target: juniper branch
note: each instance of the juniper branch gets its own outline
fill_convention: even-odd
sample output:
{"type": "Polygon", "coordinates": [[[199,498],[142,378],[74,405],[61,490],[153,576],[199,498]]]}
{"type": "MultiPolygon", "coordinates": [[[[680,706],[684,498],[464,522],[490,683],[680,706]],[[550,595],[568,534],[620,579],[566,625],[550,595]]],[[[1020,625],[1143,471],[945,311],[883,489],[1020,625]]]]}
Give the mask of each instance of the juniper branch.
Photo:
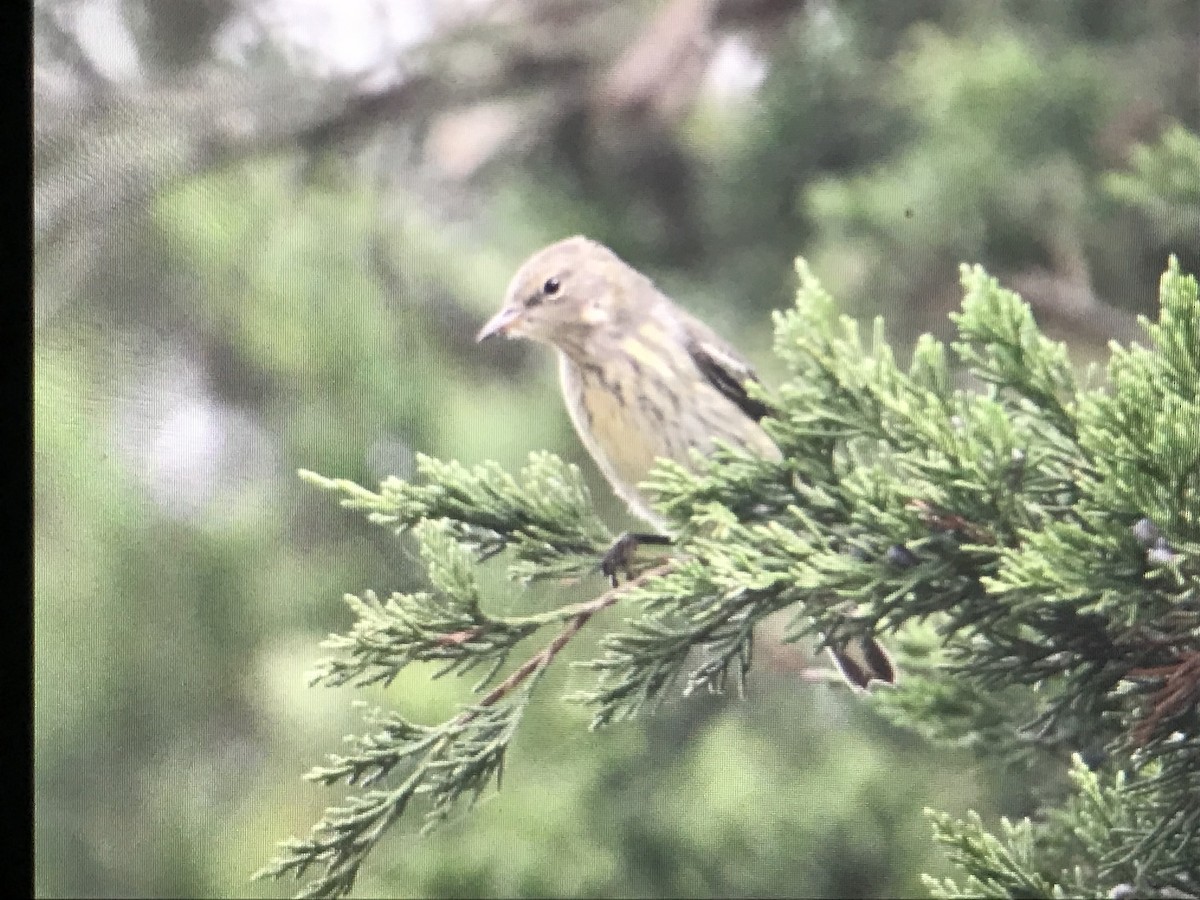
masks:
{"type": "MultiPolygon", "coordinates": [[[[520,638],[555,620],[565,622],[555,637],[539,651],[533,654],[479,700],[438,726],[419,726],[398,715],[375,712],[370,721],[380,730],[356,739],[353,753],[332,756],[328,765],[313,768],[305,778],[327,785],[343,782],[369,789],[407,762],[412,768],[395,789],[369,790],[340,807],[330,807],[305,840],[292,839],[281,844],[280,854],[254,877],[303,876],[312,865],[324,863],[324,872],[303,887],[300,897],[341,897],[351,891],[360,866],[388,828],[404,814],[414,796],[428,795],[433,803],[425,818],[425,831],[449,816],[459,796],[470,793],[472,804],[493,777],[499,782],[505,753],[519,722],[533,684],[584,626],[597,614],[672,567],[668,561],[588,601],[562,607],[550,613],[524,617],[520,638]],[[519,690],[518,699],[505,704],[519,690]]],[[[334,639],[331,646],[352,651],[351,661],[326,663],[315,680],[328,684],[369,683],[380,678],[380,669],[394,676],[399,666],[413,659],[429,658],[440,642],[427,637],[429,623],[409,616],[409,645],[390,666],[373,654],[391,655],[390,646],[404,646],[402,632],[368,637],[361,617],[350,637],[334,639]]],[[[485,622],[476,633],[455,632],[441,649],[461,651],[457,659],[470,659],[471,652],[487,653],[485,622]]],[[[441,527],[426,525],[419,528],[427,555],[431,547],[450,554],[449,572],[456,568],[454,551],[437,536],[445,536],[441,527]]],[[[377,602],[359,604],[358,611],[366,616],[389,611],[377,602]]],[[[455,583],[443,572],[443,588],[455,583]]],[[[401,604],[393,599],[393,613],[401,604]]]]}
{"type": "MultiPolygon", "coordinates": [[[[418,792],[434,800],[427,824],[440,820],[462,792],[477,794],[499,770],[507,743],[538,677],[595,614],[621,598],[631,612],[620,632],[601,638],[595,689],[583,693],[596,725],[638,713],[686,677],[688,688],[722,689],[730,673],[742,682],[751,663],[754,624],[777,609],[795,612],[788,639],[814,635],[841,641],[875,632],[927,630],[933,649],[914,659],[908,686],[875,701],[885,713],[933,738],[969,744],[1013,761],[1089,748],[1102,752],[1105,802],[1131,817],[1075,851],[1106,855],[1086,872],[1064,872],[1041,844],[1066,846],[1067,830],[1016,825],[994,838],[977,823],[941,823],[940,833],[974,881],[944,886],[945,895],[1084,895],[1119,878],[1196,893],[1200,819],[1192,801],[1200,784],[1200,456],[1200,303],[1195,282],[1172,261],[1162,283],[1160,322],[1147,325],[1151,346],[1114,350],[1107,391],[1077,385],[1062,347],[1041,337],[1023,301],[977,269],[964,268],[958,356],[988,387],[981,393],[953,389],[945,347],[930,337],[920,340],[908,370],[899,368],[878,324],[866,354],[853,321],[833,318],[833,302],[801,264],[797,308],[776,317],[776,350],[790,371],[765,422],[784,458],[769,462],[728,446],[684,466],[662,462],[644,486],[677,534],[669,562],[582,604],[527,616],[495,617],[481,611],[472,574],[474,563],[506,550],[515,561],[509,572],[522,579],[590,571],[611,537],[595,517],[576,470],[546,455],[535,455],[517,479],[492,464],[472,468],[420,458],[421,485],[389,479],[375,493],[345,482],[304,475],[395,532],[417,531],[436,592],[357,601],[360,622],[339,647],[352,653],[336,677],[384,681],[412,660],[439,660],[458,673],[486,660],[494,675],[517,643],[550,623],[562,623],[558,635],[458,716],[428,731],[398,719],[313,777],[373,783],[404,765],[415,766],[397,790],[366,795],[329,814],[308,843],[292,844],[268,875],[327,862],[321,892],[347,891],[362,857],[418,792]],[[1153,880],[1121,867],[1133,859],[1154,861],[1153,880]],[[687,672],[695,651],[708,654],[687,672]]],[[[1101,817],[1090,782],[1079,775],[1074,820],[1101,817]]]]}
{"type": "Polygon", "coordinates": [[[425,521],[444,521],[456,539],[470,548],[481,562],[509,548],[514,554],[510,574],[521,581],[588,574],[594,569],[596,557],[612,543],[613,535],[598,518],[578,468],[544,452],[532,452],[526,465],[516,477],[492,461],[471,467],[418,454],[415,462],[423,484],[392,477],[384,480],[376,493],[346,479],[332,479],[304,469],[298,473],[302,479],[318,487],[341,495],[340,506],[365,513],[370,522],[391,529],[398,537],[425,521]]]}
{"type": "MultiPolygon", "coordinates": [[[[581,630],[594,615],[613,605],[620,599],[652,579],[659,577],[671,569],[671,563],[666,563],[643,572],[626,583],[610,589],[592,600],[569,607],[567,623],[555,638],[540,652],[527,660],[479,702],[481,708],[491,706],[504,697],[532,674],[547,667],[568,642],[581,630]]],[[[475,715],[474,711],[470,710],[460,716],[460,723],[468,722],[475,715]]]]}

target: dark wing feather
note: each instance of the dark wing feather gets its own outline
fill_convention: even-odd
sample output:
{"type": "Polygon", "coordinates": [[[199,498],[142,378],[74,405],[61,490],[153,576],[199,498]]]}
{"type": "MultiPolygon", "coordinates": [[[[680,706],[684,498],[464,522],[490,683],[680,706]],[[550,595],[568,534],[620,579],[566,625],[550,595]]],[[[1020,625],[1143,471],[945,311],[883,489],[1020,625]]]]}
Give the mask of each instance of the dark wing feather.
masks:
{"type": "Polygon", "coordinates": [[[718,340],[695,334],[689,334],[685,343],[686,349],[699,370],[712,386],[741,409],[748,416],[757,421],[771,414],[771,408],[760,400],[750,396],[745,387],[746,382],[759,380],[751,367],[718,340]]]}

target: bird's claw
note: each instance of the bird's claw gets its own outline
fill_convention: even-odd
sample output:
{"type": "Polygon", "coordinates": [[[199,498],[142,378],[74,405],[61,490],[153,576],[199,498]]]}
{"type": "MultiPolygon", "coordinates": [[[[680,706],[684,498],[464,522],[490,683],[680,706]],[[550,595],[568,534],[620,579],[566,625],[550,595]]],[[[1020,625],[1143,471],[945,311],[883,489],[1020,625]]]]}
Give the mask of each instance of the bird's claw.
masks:
{"type": "Polygon", "coordinates": [[[648,534],[623,532],[612,544],[602,557],[600,567],[602,574],[609,579],[612,587],[618,587],[618,574],[623,572],[627,578],[632,577],[632,564],[637,550],[641,544],[655,544],[664,545],[670,543],[670,538],[659,534],[648,534]]]}
{"type": "Polygon", "coordinates": [[[631,562],[639,544],[638,536],[629,532],[624,532],[610,546],[603,556],[600,563],[600,569],[603,575],[609,579],[612,587],[618,587],[618,572],[624,572],[627,578],[630,577],[631,562]]]}

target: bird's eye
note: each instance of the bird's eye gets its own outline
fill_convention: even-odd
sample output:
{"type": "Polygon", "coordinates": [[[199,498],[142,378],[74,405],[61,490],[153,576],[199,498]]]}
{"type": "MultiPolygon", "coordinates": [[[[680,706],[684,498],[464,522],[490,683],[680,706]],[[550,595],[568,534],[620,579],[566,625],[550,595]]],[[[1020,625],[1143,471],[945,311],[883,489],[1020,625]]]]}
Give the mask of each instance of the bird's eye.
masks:
{"type": "Polygon", "coordinates": [[[558,293],[561,287],[559,279],[552,277],[543,284],[543,293],[548,296],[552,296],[558,293]]]}

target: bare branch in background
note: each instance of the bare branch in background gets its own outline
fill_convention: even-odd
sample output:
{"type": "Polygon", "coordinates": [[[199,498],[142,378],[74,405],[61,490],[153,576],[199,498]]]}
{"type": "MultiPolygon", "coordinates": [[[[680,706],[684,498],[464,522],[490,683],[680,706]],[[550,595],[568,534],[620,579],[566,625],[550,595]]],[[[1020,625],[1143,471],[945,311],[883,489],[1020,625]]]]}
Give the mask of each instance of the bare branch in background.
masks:
{"type": "Polygon", "coordinates": [[[1144,336],[1135,316],[1099,300],[1085,280],[1044,269],[1031,269],[1007,276],[1005,281],[1028,302],[1046,328],[1054,331],[1063,330],[1078,339],[1104,345],[1111,339],[1126,343],[1144,336]]]}
{"type": "MultiPolygon", "coordinates": [[[[596,106],[602,128],[606,112],[647,111],[664,123],[676,120],[692,103],[712,49],[714,24],[720,19],[742,28],[760,7],[774,15],[797,4],[672,0],[639,36],[636,20],[607,4],[549,1],[538,3],[493,5],[474,17],[457,16],[417,49],[396,49],[405,74],[391,78],[322,78],[273,66],[259,66],[263,71],[218,66],[205,60],[173,79],[120,85],[109,83],[50,7],[41,13],[49,54],[74,72],[80,96],[64,97],[47,60],[39,60],[35,75],[36,133],[35,234],[41,251],[55,245],[64,226],[76,229],[106,223],[121,210],[144,202],[166,184],[242,158],[298,147],[315,152],[359,140],[381,129],[405,125],[430,136],[425,157],[449,176],[466,179],[503,153],[523,153],[551,139],[571,111],[596,106]]],[[[217,30],[217,17],[245,13],[251,7],[218,3],[197,19],[205,41],[217,30]]],[[[160,15],[148,41],[165,42],[160,15]]]]}
{"type": "Polygon", "coordinates": [[[699,90],[702,75],[710,60],[715,46],[713,24],[716,7],[715,0],[673,0],[666,4],[641,35],[621,56],[602,79],[594,95],[594,102],[601,111],[629,118],[653,117],[668,123],[673,122],[691,106],[699,90]]]}

